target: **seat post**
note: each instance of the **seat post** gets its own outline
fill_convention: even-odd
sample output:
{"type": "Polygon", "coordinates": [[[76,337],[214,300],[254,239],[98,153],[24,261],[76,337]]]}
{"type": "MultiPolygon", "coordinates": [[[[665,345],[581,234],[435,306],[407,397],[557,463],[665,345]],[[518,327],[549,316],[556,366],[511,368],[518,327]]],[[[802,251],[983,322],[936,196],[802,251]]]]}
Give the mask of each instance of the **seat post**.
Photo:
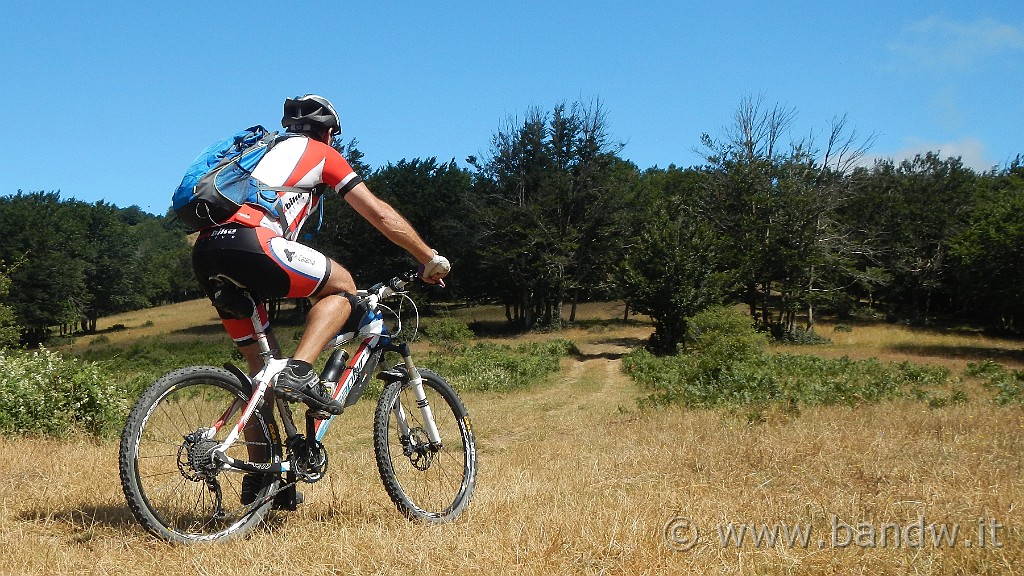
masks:
{"type": "MultiPolygon", "coordinates": [[[[274,353],[269,343],[269,340],[263,327],[260,317],[258,306],[254,303],[253,310],[250,318],[254,331],[254,337],[260,349],[260,357],[264,359],[264,364],[268,359],[273,357],[274,353]]],[[[246,295],[251,298],[248,294],[246,295]]]]}

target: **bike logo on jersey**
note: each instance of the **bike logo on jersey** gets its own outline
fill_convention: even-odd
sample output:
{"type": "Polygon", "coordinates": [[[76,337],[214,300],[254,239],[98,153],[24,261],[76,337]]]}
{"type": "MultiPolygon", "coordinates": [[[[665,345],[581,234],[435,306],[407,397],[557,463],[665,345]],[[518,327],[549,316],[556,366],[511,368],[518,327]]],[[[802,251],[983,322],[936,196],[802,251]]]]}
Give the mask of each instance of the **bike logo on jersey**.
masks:
{"type": "Polygon", "coordinates": [[[285,256],[289,263],[297,262],[309,265],[316,265],[315,260],[309,257],[292,250],[284,249],[283,252],[285,256]]]}

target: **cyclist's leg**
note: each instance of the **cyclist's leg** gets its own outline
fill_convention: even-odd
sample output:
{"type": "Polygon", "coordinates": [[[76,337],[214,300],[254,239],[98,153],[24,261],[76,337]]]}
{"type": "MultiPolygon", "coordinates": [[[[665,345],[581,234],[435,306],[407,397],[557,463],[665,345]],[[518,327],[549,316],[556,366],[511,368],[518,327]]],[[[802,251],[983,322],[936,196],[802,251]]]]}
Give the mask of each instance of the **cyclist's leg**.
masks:
{"type": "Polygon", "coordinates": [[[338,415],[343,409],[342,405],[331,397],[328,389],[321,384],[313,369],[314,363],[330,340],[342,329],[351,311],[349,297],[356,289],[351,274],[344,268],[314,249],[278,236],[267,235],[262,245],[267,254],[288,277],[287,297],[309,297],[313,303],[306,316],[306,325],[298,345],[275,384],[277,394],[293,401],[302,402],[322,412],[338,415]]]}
{"type": "Polygon", "coordinates": [[[311,363],[315,361],[329,341],[340,332],[351,312],[352,306],[345,294],[354,294],[357,288],[349,271],[334,261],[329,259],[330,267],[329,275],[317,294],[311,297],[313,305],[307,314],[305,330],[292,358],[311,363]]]}
{"type": "MultiPolygon", "coordinates": [[[[216,230],[217,234],[209,232],[200,235],[193,252],[193,266],[198,280],[212,302],[215,290],[211,282],[212,277],[220,275],[227,276],[236,283],[263,294],[274,295],[284,289],[283,284],[286,280],[276,264],[269,259],[261,247],[258,236],[252,229],[243,227],[223,227],[216,230]]],[[[246,362],[249,375],[255,375],[263,366],[259,345],[256,341],[251,318],[234,318],[218,308],[218,313],[226,331],[238,347],[246,362]]],[[[257,305],[262,323],[262,328],[268,339],[268,343],[276,356],[280,356],[280,348],[271,328],[265,305],[261,303],[257,305]]],[[[258,462],[267,461],[270,457],[254,444],[249,444],[249,459],[258,462]]],[[[265,417],[272,418],[274,399],[273,389],[268,389],[266,399],[261,410],[265,417]]],[[[246,428],[245,437],[247,441],[254,442],[246,428]]]]}
{"type": "MultiPolygon", "coordinates": [[[[306,327],[293,358],[303,367],[294,373],[301,377],[315,361],[326,345],[341,329],[351,312],[351,305],[346,295],[355,293],[356,288],[353,278],[345,268],[314,249],[282,237],[267,227],[218,229],[218,235],[199,236],[193,258],[199,278],[209,277],[208,272],[213,272],[227,276],[236,282],[269,297],[310,298],[314,304],[307,314],[306,327]]],[[[246,320],[233,323],[233,329],[226,320],[225,324],[249,361],[256,354],[244,337],[252,334],[251,324],[246,320]],[[231,333],[236,328],[240,333],[231,333]]]]}
{"type": "MultiPolygon", "coordinates": [[[[253,329],[251,320],[247,319],[243,320],[222,317],[222,323],[229,335],[234,341],[246,361],[249,375],[253,376],[261,370],[264,364],[259,345],[253,338],[253,329]]],[[[248,451],[249,459],[254,462],[264,462],[269,461],[270,454],[265,453],[262,449],[262,445],[258,443],[261,437],[258,430],[254,430],[247,426],[243,431],[244,438],[248,443],[248,451]]],[[[266,419],[273,418],[274,392],[272,388],[267,388],[265,395],[266,400],[262,405],[260,410],[266,419]]],[[[280,349],[268,320],[264,320],[264,330],[271,349],[276,357],[280,357],[280,349]]],[[[261,303],[259,306],[261,318],[266,319],[266,309],[261,303]]]]}
{"type": "MultiPolygon", "coordinates": [[[[260,355],[261,351],[259,345],[250,338],[247,343],[242,343],[238,345],[239,352],[241,353],[247,364],[248,372],[250,376],[256,375],[263,366],[264,362],[260,355]]],[[[265,329],[265,333],[270,347],[274,354],[274,358],[280,358],[280,348],[272,328],[268,325],[265,329]]]]}

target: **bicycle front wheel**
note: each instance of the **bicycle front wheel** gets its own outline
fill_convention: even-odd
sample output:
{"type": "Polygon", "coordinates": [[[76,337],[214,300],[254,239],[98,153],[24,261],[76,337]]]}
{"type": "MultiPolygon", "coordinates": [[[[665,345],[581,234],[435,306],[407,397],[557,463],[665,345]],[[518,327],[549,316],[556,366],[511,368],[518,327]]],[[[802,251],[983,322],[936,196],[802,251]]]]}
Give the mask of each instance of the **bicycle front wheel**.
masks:
{"type": "MultiPolygon", "coordinates": [[[[255,476],[246,488],[247,496],[243,498],[243,474],[235,470],[228,470],[213,458],[213,451],[238,424],[240,415],[250,396],[248,390],[243,390],[236,377],[224,369],[198,366],[178,370],[161,377],[144,391],[130,412],[122,434],[119,453],[119,470],[123,491],[135,518],[151,533],[171,542],[185,543],[226,540],[244,533],[266,516],[272,505],[272,496],[280,480],[272,475],[255,476]]],[[[257,410],[250,418],[242,434],[229,450],[228,455],[241,460],[264,462],[280,459],[277,429],[274,421],[257,410]]]]}
{"type": "Polygon", "coordinates": [[[477,462],[475,442],[468,413],[457,393],[443,378],[431,371],[420,369],[425,394],[442,441],[441,445],[431,444],[426,433],[428,427],[408,378],[387,384],[377,406],[374,424],[374,445],[378,469],[385,488],[396,507],[408,518],[433,523],[442,523],[456,518],[469,503],[475,488],[477,462]]]}

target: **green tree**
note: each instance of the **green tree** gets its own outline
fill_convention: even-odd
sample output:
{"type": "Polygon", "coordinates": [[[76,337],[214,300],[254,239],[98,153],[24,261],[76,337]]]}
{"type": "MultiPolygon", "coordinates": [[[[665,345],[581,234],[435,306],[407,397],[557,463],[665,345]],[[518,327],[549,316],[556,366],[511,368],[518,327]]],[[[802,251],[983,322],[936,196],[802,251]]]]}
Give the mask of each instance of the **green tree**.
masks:
{"type": "Polygon", "coordinates": [[[23,341],[32,346],[45,341],[51,327],[75,323],[81,319],[90,299],[86,284],[86,273],[90,247],[85,241],[89,205],[75,200],[61,201],[59,192],[44,192],[24,193],[20,191],[12,196],[0,198],[0,229],[5,230],[5,240],[0,245],[0,261],[23,263],[10,271],[11,287],[8,302],[15,312],[18,322],[23,328],[23,341]]]}
{"type": "Polygon", "coordinates": [[[549,114],[533,108],[521,124],[503,129],[494,134],[488,159],[470,159],[477,172],[478,207],[476,214],[483,228],[478,252],[483,275],[489,278],[497,296],[504,301],[509,321],[525,329],[537,323],[556,323],[562,321],[562,303],[570,298],[574,303],[580,290],[607,282],[609,263],[618,248],[615,237],[623,232],[622,211],[627,204],[630,180],[636,178],[636,170],[616,156],[621,147],[608,134],[606,117],[599,103],[587,107],[577,103],[570,107],[559,105],[549,114]]]}
{"type": "MultiPolygon", "coordinates": [[[[471,222],[466,205],[471,186],[470,175],[453,162],[439,163],[435,158],[406,160],[387,165],[371,173],[369,167],[361,162],[362,154],[353,142],[341,151],[356,171],[362,174],[373,193],[391,204],[411,222],[429,244],[436,247],[461,270],[469,250],[466,239],[471,222]]],[[[313,246],[334,258],[347,267],[360,285],[382,279],[386,275],[398,273],[416,264],[404,250],[388,241],[339,197],[328,195],[324,203],[324,216],[318,232],[308,238],[313,246]]],[[[307,229],[317,229],[316,221],[307,224],[307,229]]]]}
{"type": "Polygon", "coordinates": [[[995,329],[1020,333],[1024,326],[1024,269],[1021,265],[1021,256],[1024,252],[1024,178],[1024,167],[1019,157],[1002,174],[983,176],[976,204],[966,227],[950,240],[951,267],[956,270],[959,297],[963,300],[967,312],[987,326],[995,329]]]}
{"type": "Polygon", "coordinates": [[[134,250],[132,258],[136,265],[137,287],[144,295],[147,302],[151,305],[157,305],[202,297],[203,295],[193,271],[191,260],[191,246],[188,237],[171,215],[160,217],[150,217],[139,221],[128,228],[129,242],[134,250]]]}
{"type": "Polygon", "coordinates": [[[895,317],[905,318],[915,323],[928,323],[935,315],[953,313],[956,307],[955,274],[949,268],[950,242],[968,226],[977,186],[977,175],[963,165],[959,158],[941,159],[938,154],[930,152],[896,164],[890,161],[878,161],[871,172],[869,181],[858,196],[858,202],[844,213],[854,229],[867,231],[872,247],[872,263],[883,270],[888,280],[879,290],[880,297],[895,317]]]}
{"type": "Polygon", "coordinates": [[[702,176],[694,171],[680,171],[672,167],[666,172],[649,171],[643,178],[653,201],[643,212],[642,222],[638,223],[639,234],[629,246],[616,270],[616,281],[632,308],[651,317],[656,328],[648,344],[649,349],[656,354],[673,354],[684,341],[690,318],[708,307],[721,303],[727,275],[721,271],[721,261],[716,248],[722,244],[715,241],[709,223],[693,211],[693,201],[702,176]]]}
{"type": "MultiPolygon", "coordinates": [[[[86,255],[88,265],[85,271],[85,281],[88,300],[83,312],[87,331],[95,331],[100,317],[130,310],[144,308],[149,304],[143,285],[145,278],[141,275],[142,266],[134,240],[130,233],[130,226],[116,206],[100,201],[86,210],[87,224],[84,234],[84,239],[89,249],[86,255]]],[[[128,220],[138,223],[141,219],[138,214],[130,211],[128,220]]]]}
{"type": "Polygon", "coordinates": [[[0,245],[0,261],[19,263],[10,272],[11,289],[6,299],[23,331],[22,340],[31,346],[45,342],[54,326],[70,331],[80,324],[87,330],[95,330],[98,319],[104,316],[168,301],[198,296],[198,288],[191,271],[188,242],[185,234],[168,220],[147,214],[135,206],[123,210],[102,201],[92,204],[62,198],[55,192],[20,193],[0,199],[0,229],[5,230],[5,242],[0,245]]]}
{"type": "Polygon", "coordinates": [[[17,323],[14,310],[3,302],[8,296],[11,282],[7,272],[9,268],[0,261],[0,349],[16,347],[20,340],[21,328],[17,323]]]}
{"type": "Polygon", "coordinates": [[[720,142],[705,134],[702,140],[706,150],[708,184],[700,200],[701,215],[711,224],[723,258],[736,275],[736,295],[748,305],[752,317],[779,338],[791,337],[798,329],[796,319],[801,312],[807,320],[806,329],[813,329],[815,306],[830,294],[840,291],[844,268],[858,248],[850,243],[844,220],[837,217],[837,210],[853,198],[855,170],[871,139],[859,144],[856,133],[847,129],[845,117],[833,119],[821,145],[814,136],[791,142],[782,141],[795,119],[796,111],[779,106],[764,108],[761,101],[748,98],[743,101],[720,142]]]}

